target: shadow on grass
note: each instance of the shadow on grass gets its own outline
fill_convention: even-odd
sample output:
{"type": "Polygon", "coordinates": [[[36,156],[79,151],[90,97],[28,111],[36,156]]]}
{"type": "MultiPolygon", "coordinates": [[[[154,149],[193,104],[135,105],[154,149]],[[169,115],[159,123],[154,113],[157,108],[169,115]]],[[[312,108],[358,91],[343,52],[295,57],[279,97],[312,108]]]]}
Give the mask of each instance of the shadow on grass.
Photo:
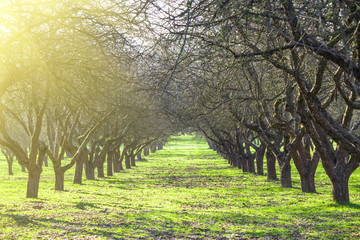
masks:
{"type": "MultiPolygon", "coordinates": [[[[151,238],[158,239],[244,239],[260,238],[265,239],[305,239],[298,230],[299,228],[306,229],[310,229],[314,227],[314,222],[325,222],[338,216],[339,213],[325,212],[316,211],[312,215],[309,209],[295,207],[293,216],[308,219],[308,224],[299,226],[290,221],[285,221],[281,216],[273,215],[256,216],[248,214],[239,213],[235,213],[228,210],[217,212],[208,211],[194,212],[189,209],[185,209],[181,212],[176,212],[155,208],[148,208],[143,212],[130,212],[130,215],[118,215],[122,217],[99,223],[89,222],[86,218],[82,218],[88,212],[77,212],[75,216],[78,220],[71,221],[52,218],[35,217],[17,214],[0,214],[0,218],[6,217],[14,220],[19,227],[36,227],[43,225],[64,231],[68,234],[73,232],[79,235],[84,234],[115,239],[119,238],[132,239],[147,239],[151,238]],[[236,228],[232,229],[226,228],[229,223],[236,228]]],[[[88,210],[93,212],[92,208],[99,208],[94,203],[84,202],[79,202],[77,208],[82,209],[91,208],[88,210]]],[[[327,224],[323,224],[316,229],[319,231],[323,230],[329,231],[327,224]]],[[[359,204],[349,204],[350,207],[359,208],[359,204]]],[[[130,210],[136,210],[135,207],[130,210]]]]}
{"type": "Polygon", "coordinates": [[[0,217],[3,218],[10,218],[14,220],[18,226],[24,227],[29,226],[36,226],[40,225],[36,222],[32,220],[27,216],[25,216],[17,214],[0,214],[0,217]]]}
{"type": "Polygon", "coordinates": [[[80,201],[82,202],[75,202],[76,208],[84,210],[86,207],[96,208],[100,208],[93,203],[87,202],[80,201]]]}

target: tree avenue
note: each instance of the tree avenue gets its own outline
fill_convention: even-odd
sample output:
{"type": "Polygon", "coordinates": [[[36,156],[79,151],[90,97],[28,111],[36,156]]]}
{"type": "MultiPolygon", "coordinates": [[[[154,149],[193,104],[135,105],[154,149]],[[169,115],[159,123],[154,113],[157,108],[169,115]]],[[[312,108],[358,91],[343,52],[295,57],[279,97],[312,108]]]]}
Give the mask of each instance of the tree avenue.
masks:
{"type": "Polygon", "coordinates": [[[360,71],[359,1],[324,0],[307,1],[297,0],[273,1],[268,0],[252,1],[208,0],[150,1],[100,0],[78,1],[5,1],[1,3],[0,46],[0,144],[9,166],[8,171],[11,175],[13,161],[18,161],[28,173],[27,198],[38,198],[41,172],[48,158],[54,170],[55,190],[64,191],[64,173],[71,169],[75,169],[74,184],[82,184],[83,170],[87,180],[95,180],[95,170],[99,179],[136,166],[135,159],[142,160],[143,156],[162,148],[169,136],[184,132],[195,132],[206,137],[210,148],[217,151],[233,166],[243,171],[266,176],[270,180],[279,180],[284,188],[292,188],[291,166],[295,166],[300,178],[303,193],[316,192],[315,175],[320,161],[332,184],[333,200],[341,204],[350,202],[348,183],[351,174],[358,168],[360,161],[359,117],[360,71]]]}

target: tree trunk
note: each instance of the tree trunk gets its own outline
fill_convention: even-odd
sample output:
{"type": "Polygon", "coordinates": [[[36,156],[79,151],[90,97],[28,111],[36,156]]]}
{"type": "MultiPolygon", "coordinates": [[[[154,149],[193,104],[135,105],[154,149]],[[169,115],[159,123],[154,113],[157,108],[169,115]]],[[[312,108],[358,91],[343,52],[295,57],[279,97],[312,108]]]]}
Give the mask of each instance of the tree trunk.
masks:
{"type": "Polygon", "coordinates": [[[301,186],[302,192],[307,193],[314,193],[316,192],[315,181],[315,174],[312,174],[307,171],[303,174],[300,174],[301,186]]]}
{"type": "Polygon", "coordinates": [[[319,156],[318,152],[315,152],[312,157],[309,150],[306,154],[302,145],[298,145],[300,146],[295,153],[292,154],[294,162],[300,176],[302,192],[307,193],[314,193],[316,192],[315,181],[315,175],[316,169],[318,165],[319,160],[319,156]],[[297,153],[305,153],[302,156],[297,153]]]}
{"type": "Polygon", "coordinates": [[[109,153],[107,155],[107,176],[113,176],[113,162],[112,155],[113,154],[109,153]]]}
{"type": "Polygon", "coordinates": [[[120,171],[120,154],[119,150],[116,150],[116,151],[112,153],[113,159],[113,168],[115,173],[119,173],[120,171]]]}
{"type": "Polygon", "coordinates": [[[96,175],[100,178],[104,178],[105,177],[104,172],[104,165],[106,157],[106,154],[102,154],[102,155],[98,157],[102,157],[101,158],[98,163],[97,166],[97,171],[98,175],[96,175]]]}
{"type": "Polygon", "coordinates": [[[26,167],[25,166],[20,164],[22,171],[22,172],[26,172],[26,167]]]}
{"type": "Polygon", "coordinates": [[[83,167],[84,163],[86,160],[88,154],[84,151],[83,150],[80,154],[80,155],[76,162],[75,170],[74,179],[73,183],[76,184],[82,184],[83,167]]]}
{"type": "Polygon", "coordinates": [[[150,151],[151,149],[151,153],[155,153],[157,149],[157,145],[155,144],[152,145],[150,151]]]}
{"type": "Polygon", "coordinates": [[[29,198],[38,198],[39,185],[40,179],[41,171],[42,170],[37,167],[35,169],[29,170],[28,177],[27,188],[27,192],[26,197],[29,198]]]}
{"type": "Polygon", "coordinates": [[[281,174],[281,187],[286,188],[290,188],[292,187],[291,170],[291,166],[290,161],[286,161],[280,166],[281,174]]]}
{"type": "Polygon", "coordinates": [[[274,155],[269,148],[268,148],[266,152],[267,166],[267,179],[270,180],[277,180],[276,167],[276,159],[274,155]]]}
{"type": "Polygon", "coordinates": [[[265,146],[261,145],[257,151],[256,152],[256,160],[257,174],[260,175],[264,175],[263,164],[263,159],[265,154],[265,150],[266,150],[265,146]]]}
{"type": "Polygon", "coordinates": [[[86,179],[89,180],[95,180],[95,168],[91,162],[87,161],[85,161],[85,171],[86,179]]]}
{"type": "Polygon", "coordinates": [[[8,164],[8,173],[9,175],[13,175],[13,157],[9,157],[7,160],[8,164]]]}
{"type": "Polygon", "coordinates": [[[254,156],[249,156],[248,160],[247,158],[248,162],[248,169],[250,173],[254,173],[255,175],[255,164],[254,160],[255,160],[254,156]]]}
{"type": "Polygon", "coordinates": [[[249,172],[248,161],[249,160],[243,157],[239,157],[241,158],[242,168],[243,172],[249,172]]]}
{"type": "Polygon", "coordinates": [[[97,174],[98,172],[97,176],[100,178],[104,178],[105,177],[104,172],[104,163],[102,163],[100,162],[97,167],[97,174]]]}
{"type": "Polygon", "coordinates": [[[144,151],[144,156],[148,156],[149,154],[149,147],[145,147],[147,148],[144,148],[143,153],[144,151]]]}
{"type": "Polygon", "coordinates": [[[140,161],[142,161],[141,152],[142,151],[138,152],[136,156],[137,156],[137,160],[140,161]]]}
{"type": "Polygon", "coordinates": [[[344,204],[349,203],[349,193],[348,184],[349,178],[348,178],[340,173],[337,173],[335,177],[336,178],[331,179],[332,185],[332,190],[333,200],[340,204],[344,204]]]}
{"type": "Polygon", "coordinates": [[[125,157],[125,163],[126,169],[131,169],[130,157],[127,155],[125,157]]]}
{"type": "Polygon", "coordinates": [[[48,167],[48,159],[46,155],[45,155],[43,160],[45,168],[46,167],[48,167]]]}
{"type": "Polygon", "coordinates": [[[62,167],[57,167],[59,168],[54,168],[55,176],[55,190],[60,191],[64,191],[64,174],[65,172],[60,168],[62,167]]]}
{"type": "Polygon", "coordinates": [[[135,161],[135,155],[133,154],[131,154],[130,160],[132,168],[133,167],[135,167],[136,166],[135,161]]]}
{"type": "Polygon", "coordinates": [[[125,170],[124,169],[123,166],[123,162],[124,156],[123,154],[119,161],[120,172],[121,171],[125,170]]]}

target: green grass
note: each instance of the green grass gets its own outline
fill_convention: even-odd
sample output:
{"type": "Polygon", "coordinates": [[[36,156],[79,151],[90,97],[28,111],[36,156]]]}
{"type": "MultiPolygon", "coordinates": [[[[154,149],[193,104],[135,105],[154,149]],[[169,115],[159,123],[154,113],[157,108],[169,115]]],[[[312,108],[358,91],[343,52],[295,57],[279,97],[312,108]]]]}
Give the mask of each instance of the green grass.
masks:
{"type": "Polygon", "coordinates": [[[21,172],[17,164],[14,165],[14,176],[7,176],[7,164],[5,160],[0,159],[0,239],[259,239],[353,239],[360,238],[360,210],[359,171],[355,172],[350,182],[351,199],[352,204],[341,206],[334,204],[331,200],[331,185],[320,165],[317,175],[317,194],[303,194],[300,189],[300,182],[293,166],[294,189],[281,189],[279,182],[267,182],[265,176],[255,176],[251,174],[244,174],[239,170],[231,167],[213,151],[209,149],[203,140],[189,136],[178,136],[172,138],[163,150],[146,157],[146,161],[137,162],[137,167],[118,173],[113,177],[91,181],[84,181],[83,185],[72,185],[72,171],[67,173],[64,192],[55,192],[52,167],[44,168],[40,186],[39,199],[31,200],[24,198],[27,175],[21,172]]]}

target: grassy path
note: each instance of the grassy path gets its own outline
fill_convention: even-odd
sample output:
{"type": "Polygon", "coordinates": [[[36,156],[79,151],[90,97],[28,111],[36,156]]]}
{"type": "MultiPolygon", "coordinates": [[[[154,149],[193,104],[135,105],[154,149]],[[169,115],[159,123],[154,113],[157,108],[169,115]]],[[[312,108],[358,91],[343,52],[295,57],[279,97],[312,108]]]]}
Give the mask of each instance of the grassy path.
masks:
{"type": "Polygon", "coordinates": [[[337,206],[330,201],[330,186],[326,176],[320,171],[317,175],[317,194],[302,194],[299,188],[299,180],[294,172],[294,189],[282,189],[278,183],[266,182],[266,177],[243,174],[238,170],[231,167],[206,146],[205,142],[190,136],[175,137],[166,145],[165,149],[147,157],[147,161],[137,162],[137,167],[117,174],[113,177],[91,181],[86,181],[80,186],[72,185],[72,173],[66,174],[65,192],[55,192],[51,167],[45,168],[40,187],[40,199],[34,200],[25,199],[26,174],[20,172],[18,168],[14,168],[15,176],[7,176],[5,160],[0,160],[0,239],[258,239],[353,239],[360,238],[360,208],[359,179],[359,172],[351,180],[351,199],[355,203],[347,206],[337,206]]]}

